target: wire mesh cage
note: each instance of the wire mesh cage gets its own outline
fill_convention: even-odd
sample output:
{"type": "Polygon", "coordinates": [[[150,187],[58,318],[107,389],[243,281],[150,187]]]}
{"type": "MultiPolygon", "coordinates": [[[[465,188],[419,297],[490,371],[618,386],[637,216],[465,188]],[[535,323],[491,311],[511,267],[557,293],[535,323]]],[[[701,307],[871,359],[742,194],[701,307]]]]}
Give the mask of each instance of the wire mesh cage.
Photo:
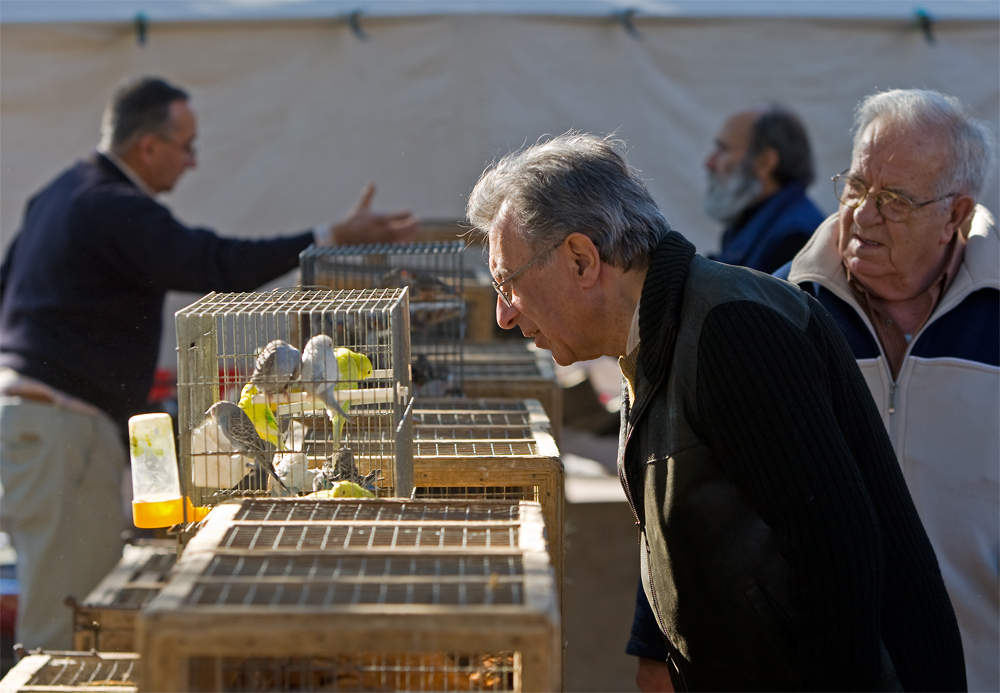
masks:
{"type": "Polygon", "coordinates": [[[418,396],[443,396],[461,392],[461,368],[463,343],[465,339],[467,311],[465,295],[465,277],[462,266],[464,241],[456,240],[424,243],[323,247],[311,246],[300,254],[300,282],[303,287],[323,286],[334,290],[409,287],[409,304],[414,394],[418,396]]]}
{"type": "Polygon", "coordinates": [[[408,288],[355,291],[276,290],[268,293],[210,294],[177,313],[180,463],[183,490],[195,507],[213,506],[232,496],[293,495],[312,493],[388,496],[409,495],[412,485],[412,425],[408,414],[411,398],[408,288]]]}
{"type": "Polygon", "coordinates": [[[165,540],[143,545],[124,547],[123,557],[112,570],[82,602],[73,606],[74,614],[73,648],[78,651],[135,652],[135,619],[138,611],[158,594],[177,559],[177,541],[165,540]]]}
{"type": "Polygon", "coordinates": [[[560,682],[559,614],[539,505],[527,502],[423,501],[396,499],[250,499],[217,507],[186,550],[166,588],[140,615],[138,627],[144,690],[298,691],[303,690],[559,690],[560,682]]]}
{"type": "Polygon", "coordinates": [[[101,693],[130,693],[138,690],[138,654],[130,653],[66,652],[58,651],[37,651],[21,659],[0,682],[0,693],[25,693],[61,691],[67,693],[87,691],[101,693]]]}
{"type": "Polygon", "coordinates": [[[545,520],[549,549],[557,585],[561,593],[564,561],[564,536],[565,476],[560,454],[553,437],[548,416],[537,400],[498,400],[449,398],[434,400],[417,399],[414,404],[414,498],[528,500],[540,503],[545,520]]]}

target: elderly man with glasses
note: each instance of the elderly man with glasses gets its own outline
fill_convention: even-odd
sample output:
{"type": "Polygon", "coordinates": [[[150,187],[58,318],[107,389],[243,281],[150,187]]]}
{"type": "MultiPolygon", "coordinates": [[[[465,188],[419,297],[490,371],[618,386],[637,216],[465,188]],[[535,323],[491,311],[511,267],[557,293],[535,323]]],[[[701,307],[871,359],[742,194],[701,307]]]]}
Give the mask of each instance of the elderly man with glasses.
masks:
{"type": "Polygon", "coordinates": [[[717,690],[963,690],[965,680],[959,631],[934,555],[865,382],[839,329],[819,303],[792,285],[756,272],[703,259],[668,223],[614,141],[571,132],[509,155],[485,172],[471,194],[467,209],[470,222],[487,235],[500,327],[520,330],[562,364],[609,355],[618,357],[623,375],[622,431],[619,448],[619,475],[638,524],[643,586],[665,654],[655,682],[640,676],[641,688],[717,690]]]}
{"type": "Polygon", "coordinates": [[[973,691],[1000,691],[1000,356],[1000,244],[992,214],[976,202],[996,165],[995,141],[988,126],[969,117],[957,99],[926,90],[893,90],[869,96],[858,107],[851,167],[833,179],[840,210],[824,222],[806,247],[778,274],[803,287],[826,307],[847,337],[891,439],[909,489],[937,555],[962,633],[969,687],[973,691]]]}

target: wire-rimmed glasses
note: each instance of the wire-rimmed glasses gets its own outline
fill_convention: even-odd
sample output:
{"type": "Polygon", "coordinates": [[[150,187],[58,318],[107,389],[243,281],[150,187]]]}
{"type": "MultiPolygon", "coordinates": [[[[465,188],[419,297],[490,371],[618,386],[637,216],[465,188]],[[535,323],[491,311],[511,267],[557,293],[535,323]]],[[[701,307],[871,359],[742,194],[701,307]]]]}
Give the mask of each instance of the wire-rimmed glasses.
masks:
{"type": "Polygon", "coordinates": [[[854,177],[847,175],[848,169],[832,177],[836,198],[843,204],[853,209],[860,207],[869,194],[873,195],[879,212],[887,221],[898,222],[905,222],[913,211],[924,206],[956,196],[957,192],[950,193],[924,202],[917,203],[905,196],[886,190],[872,191],[854,177]]]}
{"type": "Polygon", "coordinates": [[[532,259],[525,265],[513,273],[501,282],[493,281],[492,283],[493,287],[503,302],[508,308],[512,307],[512,298],[509,294],[511,290],[502,288],[524,272],[534,264],[562,245],[563,241],[560,242],[546,250],[532,259]]]}

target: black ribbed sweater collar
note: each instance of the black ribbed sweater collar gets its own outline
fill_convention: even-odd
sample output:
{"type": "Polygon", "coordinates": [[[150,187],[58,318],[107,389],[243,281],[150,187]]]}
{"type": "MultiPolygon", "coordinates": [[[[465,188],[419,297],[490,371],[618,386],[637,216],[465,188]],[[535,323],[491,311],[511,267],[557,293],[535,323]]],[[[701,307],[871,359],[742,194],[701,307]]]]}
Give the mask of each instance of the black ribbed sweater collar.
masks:
{"type": "Polygon", "coordinates": [[[679,233],[671,230],[663,237],[653,253],[642,290],[639,312],[639,372],[655,390],[665,375],[672,357],[680,316],[681,306],[690,263],[695,254],[695,247],[679,233]]]}

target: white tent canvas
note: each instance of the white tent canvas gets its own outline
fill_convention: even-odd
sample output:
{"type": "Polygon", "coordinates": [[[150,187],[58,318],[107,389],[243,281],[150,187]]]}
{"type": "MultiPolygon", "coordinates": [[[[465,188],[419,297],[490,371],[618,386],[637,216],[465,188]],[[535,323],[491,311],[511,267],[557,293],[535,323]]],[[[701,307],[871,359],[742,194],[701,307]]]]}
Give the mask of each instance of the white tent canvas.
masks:
{"type": "MultiPolygon", "coordinates": [[[[923,5],[934,19],[931,43],[914,18],[914,6],[904,2],[634,2],[319,2],[5,2],[0,3],[0,232],[7,247],[30,195],[96,144],[102,108],[113,89],[125,77],[156,73],[189,89],[199,121],[199,164],[164,201],[184,221],[247,237],[299,230],[344,215],[367,180],[379,184],[375,204],[382,209],[407,208],[426,218],[460,219],[468,194],[483,169],[493,158],[541,137],[573,129],[616,134],[628,142],[628,154],[673,225],[705,252],[717,248],[721,228],[703,216],[704,162],[721,121],[736,108],[764,100],[778,100],[797,110],[806,122],[814,145],[817,180],[810,192],[826,212],[836,209],[829,177],[849,165],[851,117],[857,100],[877,89],[924,86],[955,94],[996,129],[1000,119],[1000,9],[995,2],[930,2],[923,5]],[[139,44],[133,19],[140,10],[148,21],[145,44],[139,44]],[[344,16],[359,9],[357,34],[344,16]]],[[[164,336],[161,364],[174,367],[174,337],[169,328],[164,336]]],[[[1000,198],[995,179],[983,201],[996,212],[1000,198]]],[[[167,316],[194,297],[180,294],[169,301],[167,316]]]]}

